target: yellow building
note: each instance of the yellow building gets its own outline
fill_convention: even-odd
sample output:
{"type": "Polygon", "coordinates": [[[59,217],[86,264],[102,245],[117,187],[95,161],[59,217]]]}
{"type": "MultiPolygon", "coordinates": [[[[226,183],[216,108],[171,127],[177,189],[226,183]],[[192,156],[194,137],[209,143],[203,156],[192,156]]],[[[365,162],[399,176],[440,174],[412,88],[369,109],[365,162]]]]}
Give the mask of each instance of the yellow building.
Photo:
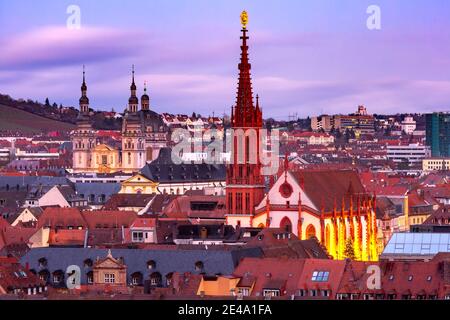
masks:
{"type": "Polygon", "coordinates": [[[204,276],[201,281],[196,295],[209,296],[234,296],[236,292],[236,287],[240,280],[240,277],[224,276],[220,276],[208,277],[204,276]]]}
{"type": "Polygon", "coordinates": [[[423,159],[422,162],[422,169],[425,171],[433,171],[450,170],[450,158],[431,158],[427,159],[423,159]]]}
{"type": "Polygon", "coordinates": [[[106,257],[95,262],[93,268],[93,284],[96,285],[122,286],[127,286],[126,277],[127,269],[126,265],[122,262],[112,257],[110,249],[106,257]]]}
{"type": "Polygon", "coordinates": [[[112,173],[120,170],[119,151],[105,144],[99,144],[93,149],[92,154],[91,168],[95,170],[95,172],[102,173],[112,173]]]}
{"type": "Polygon", "coordinates": [[[151,180],[141,174],[137,174],[126,180],[121,183],[121,189],[118,193],[133,194],[150,194],[159,193],[158,188],[158,183],[151,180]]]}

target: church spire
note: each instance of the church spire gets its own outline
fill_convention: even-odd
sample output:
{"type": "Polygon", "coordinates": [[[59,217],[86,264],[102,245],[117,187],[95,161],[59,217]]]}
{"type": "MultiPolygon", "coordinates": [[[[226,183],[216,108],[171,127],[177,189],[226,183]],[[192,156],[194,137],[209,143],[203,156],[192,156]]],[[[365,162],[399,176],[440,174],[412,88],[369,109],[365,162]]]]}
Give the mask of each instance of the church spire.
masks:
{"type": "Polygon", "coordinates": [[[81,96],[79,100],[80,110],[81,114],[88,114],[89,112],[89,100],[87,96],[87,87],[85,79],[85,67],[83,64],[83,81],[81,87],[81,96]]]}
{"type": "Polygon", "coordinates": [[[131,94],[129,99],[129,103],[128,110],[130,113],[135,113],[137,112],[138,104],[138,99],[136,95],[136,86],[134,76],[135,75],[134,64],[132,66],[132,82],[130,88],[131,94]]]}
{"type": "Polygon", "coordinates": [[[150,109],[149,105],[150,101],[150,99],[147,93],[147,83],[148,82],[144,81],[144,93],[141,97],[141,109],[145,111],[150,109]]]}
{"type": "Polygon", "coordinates": [[[241,15],[242,35],[240,38],[242,40],[241,51],[241,59],[238,66],[239,70],[238,90],[237,92],[236,105],[234,111],[234,117],[233,122],[236,127],[250,127],[254,126],[259,127],[262,125],[262,118],[260,122],[261,115],[256,110],[254,106],[252,89],[251,76],[250,69],[251,71],[251,65],[249,62],[248,48],[247,41],[250,38],[247,36],[248,28],[247,30],[248,16],[244,10],[241,15]]]}

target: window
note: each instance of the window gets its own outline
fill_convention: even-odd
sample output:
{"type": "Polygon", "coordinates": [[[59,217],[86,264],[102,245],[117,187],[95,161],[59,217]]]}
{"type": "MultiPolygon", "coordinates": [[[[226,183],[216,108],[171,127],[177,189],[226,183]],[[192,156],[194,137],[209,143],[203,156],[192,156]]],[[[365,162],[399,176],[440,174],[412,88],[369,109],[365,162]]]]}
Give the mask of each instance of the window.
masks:
{"type": "Polygon", "coordinates": [[[348,294],[344,293],[340,293],[336,295],[336,299],[339,300],[348,300],[348,294]]]}
{"type": "Polygon", "coordinates": [[[94,280],[93,282],[93,272],[91,271],[87,273],[87,283],[89,284],[93,284],[94,280]]]}
{"type": "Polygon", "coordinates": [[[353,300],[357,300],[359,298],[359,294],[355,293],[353,293],[350,295],[350,299],[353,300]]]}
{"type": "Polygon", "coordinates": [[[264,289],[263,292],[263,296],[266,297],[275,297],[280,296],[280,290],[266,289],[264,289]]]}
{"type": "Polygon", "coordinates": [[[298,296],[303,297],[307,296],[307,290],[303,289],[299,289],[298,294],[298,296]]]}
{"type": "Polygon", "coordinates": [[[242,295],[243,296],[249,296],[250,291],[249,288],[238,288],[238,294],[242,295]]]}
{"type": "Polygon", "coordinates": [[[310,292],[310,296],[312,297],[316,297],[317,295],[317,290],[315,289],[311,289],[310,292]]]}
{"type": "Polygon", "coordinates": [[[156,262],[153,260],[149,260],[147,263],[147,268],[150,269],[155,269],[156,267],[156,262]]]}
{"type": "Polygon", "coordinates": [[[158,272],[154,272],[156,273],[151,274],[150,278],[150,282],[151,286],[161,286],[162,280],[162,276],[158,272]]]}
{"type": "Polygon", "coordinates": [[[369,294],[364,294],[363,296],[363,300],[373,300],[373,295],[369,294]]]}
{"type": "Polygon", "coordinates": [[[330,295],[330,290],[321,290],[322,297],[329,297],[330,295]]]}
{"type": "Polygon", "coordinates": [[[413,280],[413,276],[411,274],[408,278],[408,281],[412,281],[413,280]]]}
{"type": "Polygon", "coordinates": [[[428,283],[429,282],[432,280],[432,276],[428,276],[427,279],[428,283]]]}
{"type": "Polygon", "coordinates": [[[140,285],[142,284],[142,280],[143,278],[141,273],[139,272],[137,272],[132,274],[132,280],[131,278],[132,285],[140,285]]]}
{"type": "Polygon", "coordinates": [[[62,276],[61,272],[55,272],[53,275],[53,282],[54,284],[58,284],[62,282],[62,276]]]}
{"type": "Polygon", "coordinates": [[[246,212],[250,211],[250,193],[246,192],[245,195],[245,210],[246,212]]]}
{"type": "Polygon", "coordinates": [[[93,263],[94,262],[90,259],[86,259],[85,261],[84,259],[84,266],[85,268],[89,268],[92,267],[93,263]]]}
{"type": "Polygon", "coordinates": [[[393,281],[394,279],[394,275],[390,275],[389,278],[390,281],[393,281]]]}
{"type": "Polygon", "coordinates": [[[135,242],[143,242],[144,240],[144,235],[142,231],[133,231],[132,234],[132,241],[135,242]]]}
{"type": "Polygon", "coordinates": [[[204,266],[203,263],[204,262],[198,261],[195,263],[195,270],[198,271],[202,271],[204,266]]]}
{"type": "Polygon", "coordinates": [[[115,274],[107,273],[105,273],[104,276],[104,282],[107,283],[115,283],[115,274]]]}
{"type": "Polygon", "coordinates": [[[38,260],[39,266],[39,267],[43,268],[47,266],[47,259],[45,258],[41,258],[38,260]]]}
{"type": "Polygon", "coordinates": [[[324,282],[328,281],[329,276],[329,272],[327,271],[314,271],[312,276],[311,280],[315,282],[324,282]]]}

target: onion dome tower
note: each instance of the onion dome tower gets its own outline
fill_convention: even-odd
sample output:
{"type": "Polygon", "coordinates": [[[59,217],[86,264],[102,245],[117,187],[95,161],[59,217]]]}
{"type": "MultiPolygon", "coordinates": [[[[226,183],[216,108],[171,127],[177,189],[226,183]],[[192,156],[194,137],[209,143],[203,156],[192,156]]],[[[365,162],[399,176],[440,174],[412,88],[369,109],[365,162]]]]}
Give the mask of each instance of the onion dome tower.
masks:
{"type": "Polygon", "coordinates": [[[138,99],[136,95],[136,86],[134,76],[135,71],[134,70],[134,64],[132,67],[132,82],[130,86],[131,95],[128,101],[128,112],[132,113],[136,113],[138,110],[138,99]]]}
{"type": "Polygon", "coordinates": [[[81,87],[81,96],[79,100],[80,111],[77,118],[76,125],[77,125],[71,136],[73,148],[73,168],[74,172],[86,172],[90,171],[91,165],[91,152],[95,147],[96,142],[95,139],[95,135],[91,123],[89,115],[89,99],[87,96],[87,86],[85,78],[85,67],[83,64],[83,79],[81,87]]]}
{"type": "Polygon", "coordinates": [[[150,110],[150,99],[147,93],[147,86],[145,81],[144,84],[144,93],[141,97],[141,108],[143,111],[147,111],[150,110]]]}

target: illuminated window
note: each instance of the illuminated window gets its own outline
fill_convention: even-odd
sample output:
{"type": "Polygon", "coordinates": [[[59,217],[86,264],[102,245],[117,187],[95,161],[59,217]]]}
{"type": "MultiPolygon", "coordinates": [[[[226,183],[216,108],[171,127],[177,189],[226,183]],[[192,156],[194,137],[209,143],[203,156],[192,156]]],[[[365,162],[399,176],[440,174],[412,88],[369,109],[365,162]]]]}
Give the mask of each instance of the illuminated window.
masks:
{"type": "Polygon", "coordinates": [[[105,273],[104,276],[104,282],[107,283],[115,283],[115,274],[107,273],[105,273]]]}
{"type": "Polygon", "coordinates": [[[324,282],[328,281],[329,276],[329,272],[327,271],[314,271],[312,276],[311,280],[315,282],[324,282]]]}

